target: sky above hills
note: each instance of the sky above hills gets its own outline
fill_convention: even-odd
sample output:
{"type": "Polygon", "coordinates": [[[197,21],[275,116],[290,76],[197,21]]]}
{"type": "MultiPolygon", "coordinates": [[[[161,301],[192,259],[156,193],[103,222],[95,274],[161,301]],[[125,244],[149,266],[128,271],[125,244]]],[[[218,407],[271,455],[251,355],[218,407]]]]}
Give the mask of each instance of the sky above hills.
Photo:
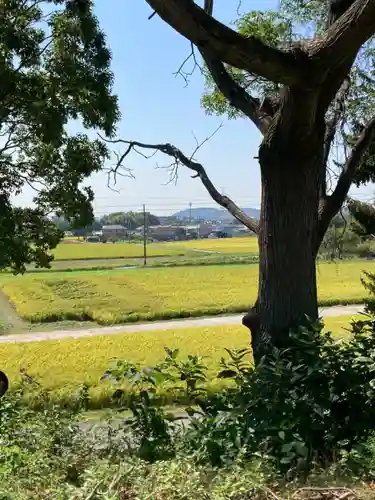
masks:
{"type": "MultiPolygon", "coordinates": [[[[260,134],[250,122],[245,120],[229,121],[225,119],[206,115],[200,104],[200,97],[204,88],[204,79],[197,70],[186,87],[182,79],[173,75],[189,52],[189,43],[156,16],[148,20],[151,11],[145,0],[95,0],[96,12],[102,28],[106,33],[113,55],[113,69],[115,77],[115,91],[119,96],[122,118],[118,130],[120,137],[147,142],[171,142],[189,155],[195,147],[194,134],[200,142],[212,134],[222,122],[223,126],[218,132],[198,153],[197,158],[204,166],[218,189],[231,196],[241,206],[260,207],[260,183],[259,166],[255,159],[260,141],[260,134]]],[[[195,207],[215,206],[199,181],[191,178],[189,172],[181,169],[178,184],[165,185],[168,180],[168,173],[162,167],[168,164],[168,159],[160,155],[148,161],[134,154],[129,158],[127,166],[133,170],[136,179],[118,178],[116,188],[119,192],[107,188],[107,177],[105,173],[96,174],[89,182],[96,194],[95,209],[97,216],[120,210],[140,210],[144,202],[148,209],[163,216],[188,207],[190,202],[195,207]]],[[[228,24],[236,18],[237,0],[215,0],[215,16],[228,24]]],[[[242,0],[242,10],[274,8],[278,0],[242,0]]],[[[373,195],[373,186],[360,189],[360,199],[370,199],[373,195]]],[[[19,199],[22,205],[29,204],[33,193],[26,190],[19,199]]],[[[72,133],[79,130],[72,126],[72,133]]]]}

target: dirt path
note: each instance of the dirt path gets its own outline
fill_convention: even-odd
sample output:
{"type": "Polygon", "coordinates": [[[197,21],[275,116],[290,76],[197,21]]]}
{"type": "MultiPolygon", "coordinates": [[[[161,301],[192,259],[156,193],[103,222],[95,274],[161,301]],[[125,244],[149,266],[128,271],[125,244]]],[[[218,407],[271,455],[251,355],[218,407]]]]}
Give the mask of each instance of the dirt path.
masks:
{"type": "MultiPolygon", "coordinates": [[[[0,343],[11,343],[32,342],[48,340],[59,340],[65,338],[79,338],[102,335],[113,335],[127,333],[133,333],[150,331],[200,327],[235,325],[241,325],[242,315],[231,315],[229,316],[220,316],[178,320],[174,320],[136,324],[119,325],[107,327],[98,327],[89,329],[71,330],[58,330],[47,332],[34,332],[27,334],[0,336],[0,343]]],[[[352,305],[348,306],[337,306],[321,308],[320,313],[322,317],[336,317],[346,315],[354,315],[363,312],[363,305],[352,305]]]]}
{"type": "Polygon", "coordinates": [[[27,333],[30,329],[28,323],[19,317],[14,307],[10,302],[7,296],[0,291],[0,307],[1,315],[0,319],[1,325],[1,334],[10,334],[14,331],[21,333],[27,333]]]}

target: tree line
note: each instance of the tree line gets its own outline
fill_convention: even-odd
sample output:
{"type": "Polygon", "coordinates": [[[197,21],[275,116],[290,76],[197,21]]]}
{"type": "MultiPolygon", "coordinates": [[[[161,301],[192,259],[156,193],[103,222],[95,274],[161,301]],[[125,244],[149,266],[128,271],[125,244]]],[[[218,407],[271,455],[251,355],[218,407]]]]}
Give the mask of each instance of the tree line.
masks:
{"type": "MultiPolygon", "coordinates": [[[[92,223],[83,227],[76,227],[64,217],[53,217],[52,220],[60,230],[66,232],[70,231],[77,236],[83,236],[91,233],[94,231],[100,231],[104,225],[120,225],[132,231],[144,224],[144,216],[143,212],[137,212],[129,211],[127,212],[119,212],[111,213],[100,218],[95,218],[92,223]]],[[[160,221],[158,217],[146,211],[146,225],[149,226],[160,225],[160,221]]]]}

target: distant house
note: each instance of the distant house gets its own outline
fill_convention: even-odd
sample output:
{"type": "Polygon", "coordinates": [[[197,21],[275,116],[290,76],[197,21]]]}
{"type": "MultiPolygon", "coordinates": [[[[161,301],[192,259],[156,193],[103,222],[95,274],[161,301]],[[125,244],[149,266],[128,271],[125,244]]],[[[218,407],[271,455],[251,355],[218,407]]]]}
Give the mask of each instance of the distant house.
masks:
{"type": "Polygon", "coordinates": [[[116,241],[124,239],[127,237],[128,229],[121,225],[106,225],[102,227],[102,240],[105,241],[116,241]]]}
{"type": "Polygon", "coordinates": [[[159,225],[157,226],[152,226],[148,227],[148,237],[156,241],[171,241],[186,240],[186,231],[183,227],[177,226],[166,226],[159,225]]]}
{"type": "Polygon", "coordinates": [[[210,233],[212,233],[212,231],[216,229],[216,224],[205,222],[201,223],[191,224],[183,226],[185,230],[187,235],[189,239],[207,238],[210,233]]]}

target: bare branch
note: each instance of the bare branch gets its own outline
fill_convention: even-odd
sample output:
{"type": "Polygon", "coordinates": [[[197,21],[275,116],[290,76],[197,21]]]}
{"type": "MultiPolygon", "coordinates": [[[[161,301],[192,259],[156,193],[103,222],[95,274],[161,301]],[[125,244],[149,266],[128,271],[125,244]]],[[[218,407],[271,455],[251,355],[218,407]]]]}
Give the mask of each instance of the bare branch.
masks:
{"type": "Polygon", "coordinates": [[[191,50],[189,54],[184,60],[181,64],[177,71],[173,74],[176,76],[180,76],[184,79],[185,83],[185,87],[187,87],[189,83],[189,79],[193,74],[196,68],[198,67],[201,73],[203,73],[203,69],[199,63],[198,63],[195,52],[195,47],[193,43],[191,43],[191,50]],[[194,64],[193,63],[193,68],[189,71],[185,71],[184,68],[191,58],[192,59],[194,64]]]}
{"type": "Polygon", "coordinates": [[[163,20],[200,49],[204,51],[206,55],[236,67],[261,76],[271,81],[288,85],[304,84],[309,86],[314,76],[308,56],[301,51],[297,54],[293,52],[287,52],[271,47],[254,37],[245,37],[215,19],[207,13],[192,0],[146,0],[151,7],[163,20]]]}
{"type": "Polygon", "coordinates": [[[321,211],[319,219],[319,238],[323,237],[328,226],[332,218],[337,214],[345,200],[351,187],[354,175],[359,164],[365,152],[375,138],[375,118],[373,118],[366,126],[363,130],[353,148],[349,157],[346,162],[340,175],[335,188],[332,194],[326,198],[321,211]]]}
{"type": "MultiPolygon", "coordinates": [[[[123,167],[123,161],[133,148],[129,145],[126,151],[121,154],[115,151],[112,151],[116,158],[115,164],[111,167],[107,168],[107,187],[111,188],[112,184],[116,186],[117,180],[117,176],[133,178],[134,180],[134,176],[131,169],[123,167]],[[122,170],[124,171],[120,171],[120,167],[122,170]]],[[[99,134],[97,135],[104,141],[108,142],[108,140],[104,138],[99,134]]],[[[135,150],[139,154],[144,155],[135,150]]]]}
{"type": "MultiPolygon", "coordinates": [[[[208,176],[203,166],[192,158],[193,154],[189,159],[180,149],[170,144],[150,144],[137,141],[129,141],[121,139],[110,140],[100,137],[107,142],[114,144],[122,144],[127,145],[127,149],[119,158],[119,162],[115,168],[116,173],[122,167],[125,160],[130,153],[138,148],[149,150],[156,152],[161,152],[173,159],[172,164],[161,168],[166,168],[170,170],[170,182],[177,180],[178,168],[182,165],[194,172],[193,178],[199,178],[214,201],[226,209],[240,222],[253,232],[258,233],[258,224],[256,220],[250,217],[227,196],[220,193],[216,188],[208,176]]],[[[222,127],[220,126],[211,136],[205,139],[202,143],[197,145],[194,154],[222,127]]]]}

